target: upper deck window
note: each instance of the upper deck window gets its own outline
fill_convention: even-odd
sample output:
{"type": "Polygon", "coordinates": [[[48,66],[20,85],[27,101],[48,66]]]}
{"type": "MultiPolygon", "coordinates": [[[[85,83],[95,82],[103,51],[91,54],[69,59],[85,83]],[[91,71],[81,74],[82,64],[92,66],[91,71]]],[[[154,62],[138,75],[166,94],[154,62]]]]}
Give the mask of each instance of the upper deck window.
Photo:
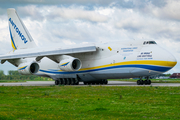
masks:
{"type": "Polygon", "coordinates": [[[148,44],[158,44],[154,41],[144,41],[143,45],[148,44]]]}

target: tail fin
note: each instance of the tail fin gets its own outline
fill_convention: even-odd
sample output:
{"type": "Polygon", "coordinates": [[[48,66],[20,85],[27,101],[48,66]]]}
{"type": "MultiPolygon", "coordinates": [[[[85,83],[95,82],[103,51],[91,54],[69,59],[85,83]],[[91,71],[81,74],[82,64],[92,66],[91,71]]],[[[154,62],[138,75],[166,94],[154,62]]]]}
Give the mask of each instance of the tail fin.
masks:
{"type": "Polygon", "coordinates": [[[24,49],[36,47],[36,45],[33,39],[29,33],[25,26],[19,17],[15,9],[11,8],[7,9],[7,12],[9,20],[9,26],[11,41],[12,46],[14,50],[20,49],[24,49]]]}

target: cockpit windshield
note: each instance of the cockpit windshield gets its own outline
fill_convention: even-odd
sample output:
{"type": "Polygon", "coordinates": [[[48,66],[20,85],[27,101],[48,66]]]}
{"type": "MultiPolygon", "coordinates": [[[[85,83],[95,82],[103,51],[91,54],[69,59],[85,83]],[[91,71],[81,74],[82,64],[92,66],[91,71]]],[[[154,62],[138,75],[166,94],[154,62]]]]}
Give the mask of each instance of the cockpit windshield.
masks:
{"type": "Polygon", "coordinates": [[[158,44],[154,41],[144,41],[143,45],[148,44],[158,44]]]}

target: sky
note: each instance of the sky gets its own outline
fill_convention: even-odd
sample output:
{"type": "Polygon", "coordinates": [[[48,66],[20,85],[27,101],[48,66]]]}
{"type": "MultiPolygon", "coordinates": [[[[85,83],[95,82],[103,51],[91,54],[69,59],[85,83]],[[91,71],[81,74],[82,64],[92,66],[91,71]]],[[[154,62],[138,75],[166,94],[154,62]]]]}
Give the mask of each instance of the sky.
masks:
{"type": "MultiPolygon", "coordinates": [[[[38,46],[58,45],[69,45],[89,43],[106,42],[117,41],[134,40],[138,41],[141,40],[154,40],[161,46],[165,48],[171,52],[177,59],[178,63],[174,68],[166,73],[176,73],[180,72],[179,62],[180,62],[180,4],[180,0],[111,0],[45,0],[0,0],[0,54],[3,54],[12,51],[8,26],[7,8],[15,8],[17,12],[27,28],[34,40],[38,46]]],[[[5,71],[6,75],[8,70],[17,70],[17,68],[7,62],[1,66],[0,64],[0,69],[5,71]]]]}

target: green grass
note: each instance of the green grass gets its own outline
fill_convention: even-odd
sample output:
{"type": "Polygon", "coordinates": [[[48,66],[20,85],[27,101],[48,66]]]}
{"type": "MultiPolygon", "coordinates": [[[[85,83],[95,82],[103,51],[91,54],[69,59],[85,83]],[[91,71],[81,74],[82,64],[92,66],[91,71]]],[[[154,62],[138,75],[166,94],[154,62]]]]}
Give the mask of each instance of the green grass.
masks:
{"type": "Polygon", "coordinates": [[[47,120],[54,119],[78,119],[95,120],[108,119],[106,120],[115,119],[125,119],[127,120],[132,119],[136,120],[143,119],[162,119],[160,120],[169,119],[180,119],[180,87],[142,87],[123,87],[87,86],[83,87],[65,86],[48,86],[44,87],[30,86],[27,87],[23,86],[11,86],[7,87],[3,86],[0,86],[0,119],[3,120],[16,119],[20,120],[33,119],[43,119],[47,120]]]}

